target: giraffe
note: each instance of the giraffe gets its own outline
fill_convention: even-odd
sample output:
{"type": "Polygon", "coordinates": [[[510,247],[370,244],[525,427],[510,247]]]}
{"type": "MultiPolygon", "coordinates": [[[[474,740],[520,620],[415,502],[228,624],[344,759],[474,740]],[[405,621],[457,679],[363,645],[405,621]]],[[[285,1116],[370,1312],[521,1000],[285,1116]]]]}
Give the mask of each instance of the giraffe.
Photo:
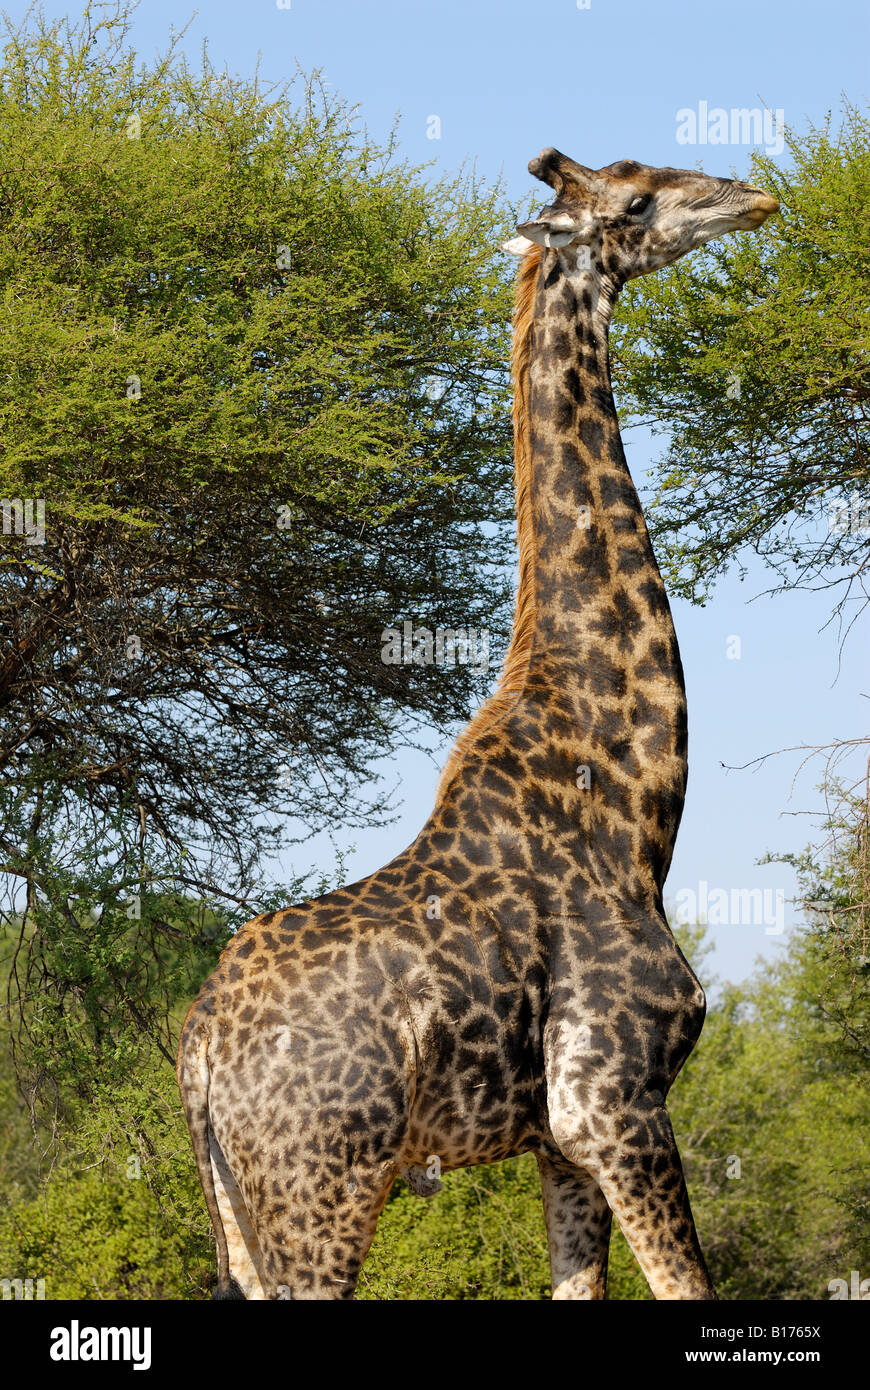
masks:
{"type": "Polygon", "coordinates": [[[398,1175],[423,1197],[438,1190],[434,1172],[535,1153],[541,1177],[554,1300],[604,1298],[611,1222],[615,1214],[656,1299],[713,1299],[666,1104],[668,1090],[701,1033],[705,994],[669,930],[661,896],[682,811],[687,773],[686,707],[681,663],[670,610],[622,446],[608,369],[608,328],[616,297],[626,280],[653,271],[726,231],[757,228],[779,206],[769,194],[737,181],[624,160],[594,171],[549,148],[528,166],[557,196],[504,247],[519,257],[512,369],[520,577],[513,630],[499,685],[457,742],[445,767],[432,813],[415,841],[381,870],[345,888],[251,921],[233,937],[187,1015],[179,1045],[178,1080],[216,1243],[219,1298],[351,1299],[387,1195],[398,1175]]]}

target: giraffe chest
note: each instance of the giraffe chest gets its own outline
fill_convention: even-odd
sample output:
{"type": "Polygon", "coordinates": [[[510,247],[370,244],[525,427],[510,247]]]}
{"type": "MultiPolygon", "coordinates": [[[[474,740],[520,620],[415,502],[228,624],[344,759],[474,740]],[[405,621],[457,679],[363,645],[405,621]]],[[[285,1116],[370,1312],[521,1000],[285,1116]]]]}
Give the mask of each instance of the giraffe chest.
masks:
{"type": "Polygon", "coordinates": [[[653,914],[639,918],[630,908],[621,915],[610,907],[584,919],[563,919],[553,927],[554,978],[544,1044],[550,1078],[555,1074],[575,1098],[595,1092],[603,1105],[627,1105],[633,1097],[652,1092],[664,1097],[701,1032],[707,1004],[699,981],[678,948],[664,920],[653,914]]]}

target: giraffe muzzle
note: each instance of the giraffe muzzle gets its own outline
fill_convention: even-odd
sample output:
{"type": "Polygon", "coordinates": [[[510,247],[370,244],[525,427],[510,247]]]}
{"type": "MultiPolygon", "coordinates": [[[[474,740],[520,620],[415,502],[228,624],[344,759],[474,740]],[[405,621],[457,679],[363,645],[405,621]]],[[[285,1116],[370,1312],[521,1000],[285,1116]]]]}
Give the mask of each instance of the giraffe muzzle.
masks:
{"type": "Polygon", "coordinates": [[[780,205],[777,199],[765,191],[749,186],[744,186],[744,190],[747,194],[754,195],[753,202],[745,214],[752,227],[759,227],[769,216],[779,213],[780,205]]]}

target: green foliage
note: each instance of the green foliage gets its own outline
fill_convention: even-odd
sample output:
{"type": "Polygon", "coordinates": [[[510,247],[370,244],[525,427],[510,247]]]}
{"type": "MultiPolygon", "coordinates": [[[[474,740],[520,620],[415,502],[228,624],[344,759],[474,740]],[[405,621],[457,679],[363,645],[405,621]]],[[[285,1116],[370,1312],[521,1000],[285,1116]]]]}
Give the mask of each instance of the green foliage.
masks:
{"type": "MultiPolygon", "coordinates": [[[[46,1300],[80,1299],[183,1299],[191,1296],[191,1255],[181,1247],[179,1236],[164,1219],[155,1200],[141,1181],[103,1178],[95,1173],[61,1172],[35,1198],[12,1209],[0,1207],[0,1263],[9,1278],[44,1279],[46,1300]]],[[[205,1246],[198,1262],[204,1270],[211,1253],[205,1246]]]]}
{"type": "Polygon", "coordinates": [[[675,1131],[685,1161],[696,1219],[715,1282],[722,1297],[772,1299],[827,1298],[828,1281],[870,1264],[870,1226],[860,1230],[848,1213],[853,1192],[865,1183],[870,1156],[870,1097],[864,1076],[843,1065],[838,1029],[818,1011],[818,1001],[828,982],[829,964],[820,966],[817,941],[811,933],[797,938],[787,959],[760,969],[748,985],[727,987],[720,1002],[709,1013],[700,1044],[687,1064],[670,1102],[675,1131]]]}
{"type": "MultiPolygon", "coordinates": [[[[46,497],[50,526],[61,519],[122,521],[134,527],[160,527],[175,501],[207,486],[212,508],[251,499],[323,503],[358,522],[379,525],[447,488],[506,481],[505,421],[493,422],[490,404],[506,399],[505,363],[510,285],[493,240],[505,215],[493,193],[466,179],[429,182],[366,136],[355,113],[327,96],[316,80],[267,95],[254,83],[217,74],[206,60],[198,76],[178,56],[136,70],[132,51],[117,51],[127,25],[107,24],[112,49],[95,56],[78,30],[71,49],[63,46],[59,21],[43,31],[10,37],[0,73],[0,117],[4,126],[0,269],[5,298],[0,336],[3,493],[46,497]],[[446,395],[435,405],[424,390],[428,373],[442,376],[446,395]],[[141,399],[127,395],[127,377],[139,378],[141,399]]],[[[309,548],[316,539],[302,527],[295,543],[309,548]]],[[[262,514],[259,530],[276,520],[262,514]]]]}
{"type": "Polygon", "coordinates": [[[870,398],[870,254],[864,229],[870,216],[870,116],[846,104],[841,127],[787,133],[790,168],[755,152],[746,179],[778,196],[783,211],[756,234],[734,233],[655,275],[629,283],[620,300],[612,334],[614,374],[623,413],[669,431],[668,449],[656,467],[651,529],[670,590],[702,603],[717,577],[752,549],[765,558],[786,585],[846,582],[864,561],[867,535],[860,525],[828,527],[829,509],[856,494],[868,501],[867,402],[870,398]]]}
{"type": "Polygon", "coordinates": [[[0,1065],[0,1189],[6,1202],[15,1203],[26,1199],[37,1185],[40,1169],[39,1155],[34,1144],[29,1118],[28,1108],[20,1092],[13,1074],[5,1029],[0,1028],[0,1038],[3,1042],[2,1061],[0,1065]]]}
{"type": "Polygon", "coordinates": [[[420,1300],[540,1299],[549,1296],[549,1275],[541,1198],[536,1163],[530,1155],[507,1163],[443,1175],[444,1191],[433,1198],[422,1200],[401,1183],[397,1184],[380,1219],[377,1235],[363,1272],[358,1297],[363,1299],[420,1300]]]}
{"type": "MultiPolygon", "coordinates": [[[[63,1137],[59,1158],[40,1175],[36,1164],[13,1187],[5,1180],[21,1162],[21,1151],[12,1144],[3,1156],[0,1208],[0,1270],[5,1278],[46,1279],[46,1299],[149,1299],[202,1297],[214,1280],[214,1246],[172,1069],[159,1059],[138,1065],[125,1082],[95,1083],[86,1102],[68,1095],[59,1120],[63,1137]]],[[[15,1110],[4,1105],[3,1124],[15,1110]]],[[[19,1124],[18,1143],[23,1143],[23,1126],[19,1124]]],[[[39,1137],[44,1138],[48,1127],[43,1122],[39,1137]]]]}
{"type": "MultiPolygon", "coordinates": [[[[870,804],[865,777],[852,788],[831,775],[826,785],[826,813],[822,825],[822,840],[798,855],[781,856],[796,869],[804,912],[812,927],[803,944],[806,970],[795,974],[792,985],[795,1007],[802,1009],[827,1036],[830,1054],[837,1071],[852,1079],[859,1094],[866,1086],[870,1047],[870,924],[867,917],[870,900],[870,804]]],[[[837,1199],[844,1212],[849,1241],[860,1249],[870,1247],[870,1199],[865,1169],[857,1162],[847,1169],[837,1199]]]]}
{"type": "Polygon", "coordinates": [[[807,945],[815,971],[811,989],[802,996],[815,1015],[835,1026],[838,1050],[844,1063],[860,1072],[870,1059],[870,1001],[867,986],[870,975],[870,804],[865,777],[852,789],[832,777],[826,786],[827,811],[823,821],[821,843],[809,847],[800,854],[781,856],[782,861],[791,864],[798,876],[802,906],[814,929],[807,945]]]}
{"type": "Polygon", "coordinates": [[[11,912],[0,935],[8,1017],[16,1022],[11,1035],[11,1048],[34,1110],[42,1098],[52,1107],[58,1094],[92,1097],[98,1088],[122,1084],[157,1051],[172,1061],[174,1016],[214,966],[233,917],[185,893],[175,879],[185,865],[152,840],[149,858],[143,855],[143,844],[125,842],[122,814],[106,816],[100,824],[79,821],[71,828],[60,785],[48,779],[39,792],[39,828],[28,827],[28,786],[0,784],[0,820],[15,849],[4,867],[23,877],[29,888],[19,910],[11,912]]]}
{"type": "MultiPolygon", "coordinates": [[[[380,1220],[376,1237],[364,1267],[357,1295],[359,1299],[466,1301],[550,1299],[550,1276],[538,1170],[532,1155],[503,1163],[444,1174],[444,1191],[434,1198],[420,1199],[401,1182],[395,1186],[380,1220]]],[[[650,1297],[641,1272],[619,1231],[611,1244],[609,1296],[618,1300],[650,1297]]]]}

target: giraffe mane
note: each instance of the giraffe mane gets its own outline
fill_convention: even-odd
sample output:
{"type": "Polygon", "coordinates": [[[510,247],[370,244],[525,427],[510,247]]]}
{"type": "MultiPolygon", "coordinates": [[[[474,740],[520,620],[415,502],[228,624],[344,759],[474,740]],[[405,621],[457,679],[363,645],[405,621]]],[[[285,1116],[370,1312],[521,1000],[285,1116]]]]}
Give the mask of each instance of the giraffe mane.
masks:
{"type": "Polygon", "coordinates": [[[512,414],[514,438],[514,463],[519,559],[519,579],[511,637],[496,690],[477,712],[455,742],[441,777],[436,796],[436,807],[440,802],[450,781],[465,756],[472,751],[485,733],[506,716],[523,687],[531,654],[535,612],[533,524],[531,489],[531,452],[529,434],[528,393],[537,276],[543,248],[536,245],[520,260],[515,292],[511,368],[514,387],[512,414]]]}

